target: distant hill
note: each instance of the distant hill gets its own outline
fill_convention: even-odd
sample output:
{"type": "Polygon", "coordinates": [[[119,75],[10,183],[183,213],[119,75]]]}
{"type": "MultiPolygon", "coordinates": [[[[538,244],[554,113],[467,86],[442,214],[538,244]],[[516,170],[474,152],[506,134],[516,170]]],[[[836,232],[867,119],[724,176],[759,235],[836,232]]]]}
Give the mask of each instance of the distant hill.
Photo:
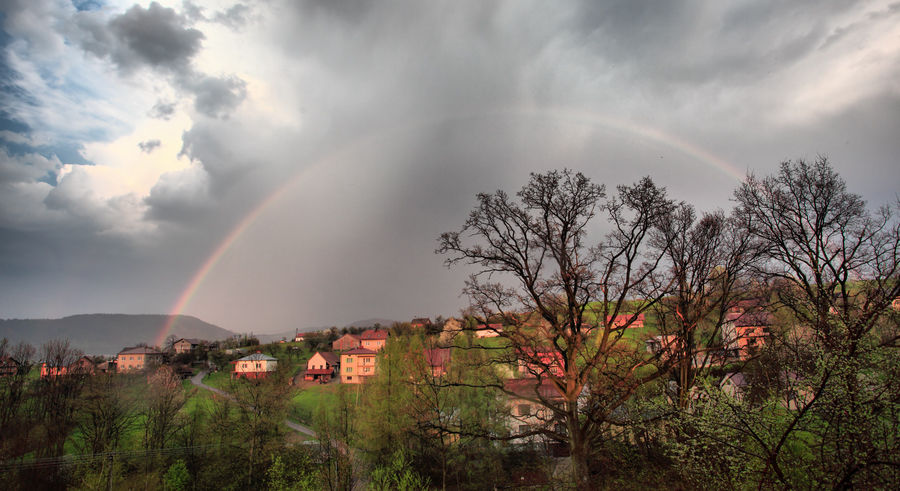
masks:
{"type": "MultiPolygon", "coordinates": [[[[101,354],[110,355],[118,353],[122,348],[143,342],[152,345],[171,316],[165,315],[88,314],[65,317],[61,319],[0,319],[0,338],[6,337],[13,342],[24,340],[38,348],[46,341],[52,339],[69,339],[73,347],[83,350],[86,354],[97,355],[101,354]]],[[[178,315],[171,332],[176,336],[213,340],[225,339],[234,333],[191,316],[178,315]]]]}

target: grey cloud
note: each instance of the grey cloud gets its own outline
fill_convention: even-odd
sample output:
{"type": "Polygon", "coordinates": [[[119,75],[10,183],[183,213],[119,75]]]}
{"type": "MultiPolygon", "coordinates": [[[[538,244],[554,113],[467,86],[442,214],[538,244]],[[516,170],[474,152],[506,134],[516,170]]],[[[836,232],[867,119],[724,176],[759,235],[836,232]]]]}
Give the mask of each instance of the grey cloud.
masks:
{"type": "Polygon", "coordinates": [[[148,207],[146,217],[152,220],[183,223],[193,221],[205,211],[209,211],[209,176],[203,168],[198,166],[193,166],[182,171],[167,173],[160,177],[158,183],[154,185],[144,202],[148,207]]]}
{"type": "Polygon", "coordinates": [[[186,19],[171,8],[165,8],[152,1],[146,10],[139,5],[135,5],[123,14],[112,19],[109,23],[110,28],[129,49],[114,53],[113,58],[118,64],[127,66],[140,61],[155,67],[163,67],[178,71],[184,70],[190,60],[201,48],[204,35],[201,31],[186,26],[186,19]]]}
{"type": "Polygon", "coordinates": [[[145,142],[140,142],[138,145],[142,152],[146,153],[150,153],[157,148],[161,146],[161,141],[157,139],[152,139],[145,142]]]}
{"type": "Polygon", "coordinates": [[[212,19],[213,21],[224,25],[232,29],[237,29],[244,26],[247,22],[247,16],[250,12],[250,8],[242,4],[236,4],[224,11],[216,12],[212,19]]]}
{"type": "Polygon", "coordinates": [[[247,95],[246,82],[238,77],[232,75],[219,77],[211,76],[204,76],[197,81],[186,84],[195,95],[194,105],[197,111],[212,118],[225,118],[243,102],[247,95]]]}
{"type": "Polygon", "coordinates": [[[146,10],[138,4],[104,23],[103,12],[77,12],[72,17],[72,24],[67,30],[68,34],[86,51],[101,57],[108,57],[121,69],[128,72],[144,65],[177,73],[189,73],[191,60],[200,50],[205,36],[202,32],[189,26],[189,19],[171,8],[166,8],[152,1],[146,10]]]}
{"type": "Polygon", "coordinates": [[[175,102],[170,102],[158,101],[153,107],[150,111],[148,115],[153,118],[168,120],[174,116],[177,105],[175,102]]]}

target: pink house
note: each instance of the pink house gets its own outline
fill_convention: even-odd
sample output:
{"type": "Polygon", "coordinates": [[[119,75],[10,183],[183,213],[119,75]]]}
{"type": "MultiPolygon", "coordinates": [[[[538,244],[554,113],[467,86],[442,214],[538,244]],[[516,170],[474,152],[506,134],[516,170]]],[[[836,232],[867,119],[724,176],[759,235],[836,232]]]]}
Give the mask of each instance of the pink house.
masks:
{"type": "Polygon", "coordinates": [[[442,377],[448,370],[451,358],[451,348],[434,348],[424,350],[425,361],[429,368],[433,377],[442,377]]]}
{"type": "Polygon", "coordinates": [[[367,330],[360,334],[360,346],[365,349],[376,351],[383,349],[386,343],[388,337],[389,331],[385,330],[376,329],[374,330],[367,330]]]}
{"type": "Polygon", "coordinates": [[[304,376],[304,380],[311,381],[315,380],[328,381],[334,375],[335,369],[339,367],[339,356],[332,352],[316,352],[307,363],[307,368],[304,376]]]}
{"type": "Polygon", "coordinates": [[[607,322],[611,327],[616,328],[626,326],[629,328],[643,328],[644,326],[645,314],[619,314],[613,320],[612,316],[607,316],[607,322]]]}

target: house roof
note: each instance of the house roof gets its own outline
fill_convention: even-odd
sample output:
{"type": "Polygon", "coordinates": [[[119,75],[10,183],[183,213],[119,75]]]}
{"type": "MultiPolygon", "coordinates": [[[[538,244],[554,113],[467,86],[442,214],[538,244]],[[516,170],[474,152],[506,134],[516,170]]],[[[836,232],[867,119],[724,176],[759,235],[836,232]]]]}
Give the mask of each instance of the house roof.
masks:
{"type": "Polygon", "coordinates": [[[357,340],[357,341],[361,339],[361,335],[348,334],[350,333],[346,334],[345,334],[339,338],[335,341],[334,342],[336,343],[345,338],[349,338],[357,340]]]}
{"type": "Polygon", "coordinates": [[[426,363],[431,367],[445,367],[449,362],[451,358],[451,348],[435,348],[433,349],[425,349],[424,352],[426,363]]]}
{"type": "Polygon", "coordinates": [[[332,365],[339,363],[339,356],[332,352],[317,352],[316,354],[320,355],[326,362],[332,365]]]}
{"type": "Polygon", "coordinates": [[[13,358],[9,356],[4,356],[0,357],[0,363],[7,363],[12,362],[18,364],[19,364],[19,362],[13,358]]]}
{"type": "Polygon", "coordinates": [[[560,398],[561,394],[559,392],[550,380],[545,378],[539,379],[529,378],[523,379],[507,379],[504,383],[504,388],[508,391],[521,397],[536,397],[536,394],[548,399],[553,398],[560,398]]]}
{"type": "Polygon", "coordinates": [[[253,354],[252,354],[235,361],[276,361],[278,359],[258,352],[253,354]]]}
{"type": "Polygon", "coordinates": [[[412,325],[429,325],[433,322],[428,318],[415,318],[409,323],[412,325]]]}
{"type": "Polygon", "coordinates": [[[365,348],[356,348],[345,352],[341,354],[343,355],[374,355],[377,353],[375,352],[365,348]]]}
{"type": "Polygon", "coordinates": [[[475,327],[475,330],[490,330],[501,331],[502,329],[502,324],[480,324],[475,327]]]}
{"type": "Polygon", "coordinates": [[[361,339],[366,340],[376,340],[387,339],[388,335],[388,330],[383,330],[376,329],[374,330],[367,330],[360,334],[361,339]]]}
{"type": "Polygon", "coordinates": [[[177,343],[183,341],[191,344],[195,344],[199,345],[200,344],[200,340],[195,338],[182,338],[174,342],[177,343]]]}
{"type": "Polygon", "coordinates": [[[133,348],[127,348],[120,352],[119,355],[128,354],[126,355],[139,354],[148,354],[161,355],[162,353],[154,348],[146,347],[137,347],[133,348]]]}
{"type": "Polygon", "coordinates": [[[632,314],[625,313],[627,314],[618,314],[613,321],[612,315],[607,317],[607,322],[622,323],[627,322],[633,317],[635,317],[634,322],[643,322],[645,319],[645,315],[642,313],[635,316],[632,314]]]}

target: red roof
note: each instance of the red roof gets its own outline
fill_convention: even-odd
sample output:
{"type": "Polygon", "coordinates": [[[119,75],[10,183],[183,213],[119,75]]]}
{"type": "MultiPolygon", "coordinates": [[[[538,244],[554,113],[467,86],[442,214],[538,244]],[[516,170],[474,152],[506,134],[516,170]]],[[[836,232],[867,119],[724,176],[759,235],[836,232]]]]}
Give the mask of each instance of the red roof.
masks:
{"type": "Polygon", "coordinates": [[[376,340],[387,339],[389,331],[385,330],[379,330],[367,330],[360,334],[360,338],[364,340],[376,340]]]}
{"type": "Polygon", "coordinates": [[[370,350],[365,348],[355,348],[355,349],[342,353],[342,355],[376,355],[376,352],[370,350]]]}
{"type": "Polygon", "coordinates": [[[504,384],[505,389],[519,396],[533,398],[539,394],[545,398],[561,398],[562,396],[549,379],[543,378],[540,379],[530,378],[524,379],[507,379],[504,384]]]}

